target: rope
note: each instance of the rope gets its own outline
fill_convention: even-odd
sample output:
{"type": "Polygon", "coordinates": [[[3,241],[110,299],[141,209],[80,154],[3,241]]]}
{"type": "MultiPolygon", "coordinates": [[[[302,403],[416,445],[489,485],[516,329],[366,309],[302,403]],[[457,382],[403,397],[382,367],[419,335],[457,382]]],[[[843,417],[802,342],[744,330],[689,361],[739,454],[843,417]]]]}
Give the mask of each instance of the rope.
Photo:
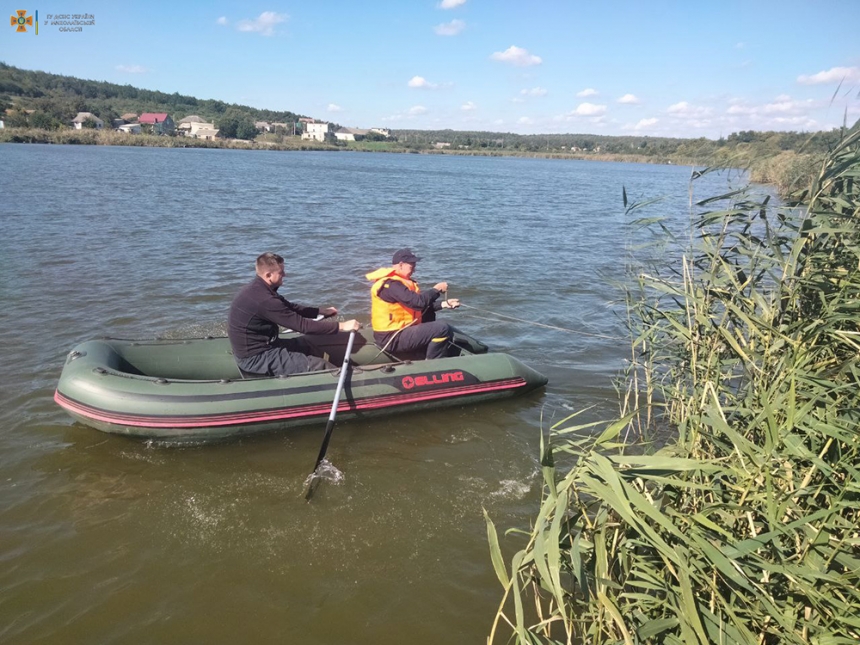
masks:
{"type": "Polygon", "coordinates": [[[460,303],[460,307],[464,307],[503,318],[523,323],[565,332],[598,338],[620,341],[625,339],[618,337],[610,336],[601,334],[597,334],[540,323],[528,320],[522,319],[492,311],[481,309],[473,306],[460,303]]]}
{"type": "Polygon", "coordinates": [[[417,319],[413,319],[410,323],[395,332],[389,339],[384,346],[377,354],[374,358],[367,362],[371,365],[377,358],[383,354],[392,342],[400,332],[409,327],[417,321],[417,319]]]}

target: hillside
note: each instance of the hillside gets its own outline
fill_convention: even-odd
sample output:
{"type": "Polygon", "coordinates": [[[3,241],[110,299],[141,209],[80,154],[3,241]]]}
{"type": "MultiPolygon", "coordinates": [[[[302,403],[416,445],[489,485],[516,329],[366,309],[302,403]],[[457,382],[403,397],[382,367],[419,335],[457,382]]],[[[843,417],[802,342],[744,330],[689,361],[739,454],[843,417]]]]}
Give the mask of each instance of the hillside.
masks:
{"type": "MultiPolygon", "coordinates": [[[[478,155],[512,155],[686,164],[725,165],[752,168],[755,179],[789,187],[807,175],[815,161],[831,150],[842,134],[839,129],[817,133],[739,131],[719,140],[637,136],[612,136],[589,134],[559,134],[523,135],[501,132],[403,129],[391,131],[392,137],[383,141],[372,141],[307,143],[313,149],[345,149],[393,152],[427,152],[478,155]]],[[[289,111],[274,111],[183,95],[23,69],[0,63],[0,114],[5,114],[5,126],[20,134],[5,133],[0,141],[50,141],[56,143],[89,143],[129,145],[200,145],[223,147],[233,144],[225,141],[206,142],[176,141],[165,138],[134,139],[105,132],[97,136],[67,136],[64,132],[78,112],[91,112],[108,124],[127,113],[168,112],[176,122],[192,113],[214,123],[224,136],[250,140],[253,147],[272,149],[297,149],[306,145],[292,136],[292,132],[258,135],[253,123],[263,121],[291,124],[303,116],[289,111]]]]}
{"type": "Polygon", "coordinates": [[[186,116],[194,114],[216,123],[227,117],[256,121],[295,122],[301,115],[288,111],[263,110],[212,99],[201,99],[176,93],[171,94],[100,81],[86,80],[38,71],[23,70],[0,62],[0,112],[14,110],[13,114],[7,118],[7,127],[37,127],[55,129],[70,122],[78,112],[90,112],[108,123],[126,113],[167,112],[177,122],[186,116]],[[18,115],[19,110],[35,110],[28,116],[18,115]]]}

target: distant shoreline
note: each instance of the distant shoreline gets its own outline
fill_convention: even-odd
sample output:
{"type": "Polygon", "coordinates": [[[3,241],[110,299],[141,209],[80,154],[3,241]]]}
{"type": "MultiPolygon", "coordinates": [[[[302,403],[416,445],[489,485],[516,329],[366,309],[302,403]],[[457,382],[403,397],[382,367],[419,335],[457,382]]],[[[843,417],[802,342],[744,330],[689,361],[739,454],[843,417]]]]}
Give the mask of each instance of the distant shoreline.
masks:
{"type": "Polygon", "coordinates": [[[630,154],[588,153],[581,154],[552,152],[468,149],[413,149],[386,142],[349,142],[344,146],[288,137],[281,141],[248,141],[239,139],[209,140],[85,129],[79,130],[45,130],[29,128],[0,128],[0,143],[34,143],[68,145],[98,145],[140,147],[191,148],[292,151],[375,152],[403,154],[412,154],[536,158],[593,161],[640,163],[667,165],[704,165],[703,160],[681,159],[630,154]]]}
{"type": "Polygon", "coordinates": [[[354,152],[376,152],[380,153],[531,158],[672,165],[695,168],[718,167],[743,168],[749,170],[749,180],[754,183],[774,186],[782,198],[787,196],[800,187],[807,186],[815,175],[819,156],[786,151],[758,160],[739,157],[730,160],[698,159],[669,155],[650,156],[631,154],[597,153],[567,153],[474,148],[468,149],[416,149],[400,145],[396,142],[366,141],[331,144],[292,137],[283,137],[279,140],[248,141],[239,139],[205,140],[174,136],[163,136],[88,129],[44,130],[24,128],[0,128],[0,143],[31,143],[73,145],[105,145],[110,146],[252,150],[354,152]]]}

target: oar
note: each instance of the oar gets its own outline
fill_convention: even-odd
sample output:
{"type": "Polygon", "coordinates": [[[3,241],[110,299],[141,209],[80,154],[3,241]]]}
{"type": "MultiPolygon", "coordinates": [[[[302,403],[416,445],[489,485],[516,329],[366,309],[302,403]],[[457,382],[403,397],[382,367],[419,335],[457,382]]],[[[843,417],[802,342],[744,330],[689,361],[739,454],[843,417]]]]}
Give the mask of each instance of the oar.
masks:
{"type": "Polygon", "coordinates": [[[346,375],[349,368],[349,361],[356,332],[352,330],[349,337],[342,367],[335,394],[331,410],[326,427],[323,442],[312,473],[309,477],[307,486],[304,495],[305,499],[309,501],[317,485],[320,478],[317,471],[326,454],[328,446],[333,429],[338,406],[346,375]]]}

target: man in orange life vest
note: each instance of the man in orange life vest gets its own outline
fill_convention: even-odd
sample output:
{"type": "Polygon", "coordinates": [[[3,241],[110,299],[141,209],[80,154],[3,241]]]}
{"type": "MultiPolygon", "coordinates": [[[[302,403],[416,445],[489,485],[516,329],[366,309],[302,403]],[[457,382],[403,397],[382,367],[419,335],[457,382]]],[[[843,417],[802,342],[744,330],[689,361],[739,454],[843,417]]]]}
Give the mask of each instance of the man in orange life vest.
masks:
{"type": "Polygon", "coordinates": [[[446,282],[441,282],[425,292],[421,292],[417,284],[411,278],[419,258],[407,247],[394,253],[391,267],[384,267],[367,274],[366,279],[371,280],[372,322],[375,342],[381,347],[385,347],[394,354],[424,350],[428,359],[444,357],[453,331],[448,323],[436,320],[435,312],[441,309],[453,309],[459,307],[459,299],[439,300],[440,295],[447,292],[448,286],[446,282]]]}

